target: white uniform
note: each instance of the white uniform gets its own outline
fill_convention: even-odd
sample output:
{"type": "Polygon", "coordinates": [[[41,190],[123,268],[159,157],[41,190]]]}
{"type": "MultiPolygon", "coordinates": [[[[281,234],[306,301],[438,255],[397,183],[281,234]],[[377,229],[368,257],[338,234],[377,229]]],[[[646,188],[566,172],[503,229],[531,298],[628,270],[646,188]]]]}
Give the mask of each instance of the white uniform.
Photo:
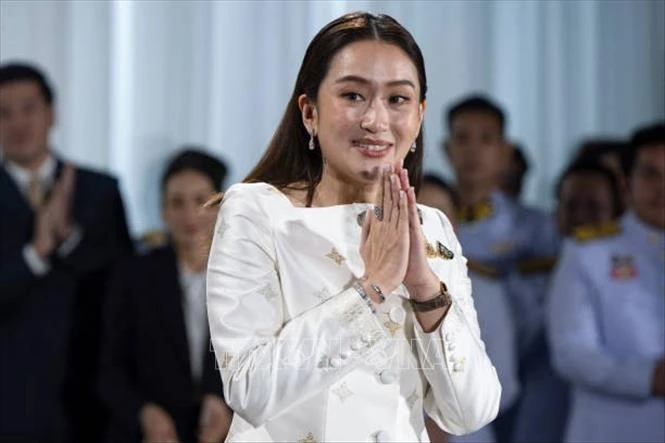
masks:
{"type": "Polygon", "coordinates": [[[573,397],[566,437],[570,442],[665,442],[665,399],[650,395],[653,372],[656,362],[665,357],[665,236],[663,230],[657,230],[645,224],[630,212],[622,217],[618,233],[582,243],[571,241],[566,243],[553,280],[549,302],[549,332],[554,365],[573,385],[573,397]]]}
{"type": "Polygon", "coordinates": [[[491,421],[497,414],[501,390],[496,374],[480,336],[464,260],[450,223],[441,212],[422,206],[425,235],[430,242],[439,241],[453,253],[452,260],[441,257],[429,259],[433,269],[447,286],[454,302],[442,324],[432,333],[423,332],[411,309],[403,285],[375,313],[349,284],[365,272],[359,249],[361,230],[356,218],[369,206],[363,203],[322,208],[298,208],[271,185],[258,183],[233,185],[226,194],[220,210],[208,268],[208,309],[213,345],[220,365],[226,401],[235,412],[229,441],[429,441],[423,423],[423,408],[444,430],[454,434],[470,433],[491,421]]]}

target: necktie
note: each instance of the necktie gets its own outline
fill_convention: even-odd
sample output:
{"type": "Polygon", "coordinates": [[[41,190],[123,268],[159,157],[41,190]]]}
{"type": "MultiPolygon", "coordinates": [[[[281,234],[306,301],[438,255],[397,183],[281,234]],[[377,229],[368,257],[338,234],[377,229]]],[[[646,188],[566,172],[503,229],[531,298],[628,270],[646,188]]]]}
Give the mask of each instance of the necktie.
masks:
{"type": "Polygon", "coordinates": [[[33,210],[38,211],[42,207],[44,198],[43,186],[39,178],[34,174],[30,179],[27,189],[27,198],[33,210]]]}

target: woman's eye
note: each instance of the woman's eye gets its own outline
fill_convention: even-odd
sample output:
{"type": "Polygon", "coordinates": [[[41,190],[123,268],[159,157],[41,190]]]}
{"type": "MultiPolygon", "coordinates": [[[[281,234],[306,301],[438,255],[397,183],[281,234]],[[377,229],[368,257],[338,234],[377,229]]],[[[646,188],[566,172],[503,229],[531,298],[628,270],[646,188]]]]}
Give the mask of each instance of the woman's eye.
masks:
{"type": "Polygon", "coordinates": [[[409,101],[409,98],[404,96],[391,96],[389,100],[390,100],[390,103],[396,104],[400,104],[405,103],[409,101]]]}
{"type": "Polygon", "coordinates": [[[343,96],[351,101],[358,101],[362,100],[362,96],[360,94],[353,92],[347,92],[349,93],[344,93],[343,96]]]}

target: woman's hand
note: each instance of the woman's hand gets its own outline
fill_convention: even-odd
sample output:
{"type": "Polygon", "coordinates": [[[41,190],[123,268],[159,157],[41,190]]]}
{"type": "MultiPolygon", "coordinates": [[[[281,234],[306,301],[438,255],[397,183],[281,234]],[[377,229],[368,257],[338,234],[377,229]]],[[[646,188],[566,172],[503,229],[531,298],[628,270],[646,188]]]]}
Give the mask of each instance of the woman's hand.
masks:
{"type": "MultiPolygon", "coordinates": [[[[426,252],[425,239],[420,221],[414,187],[410,187],[407,170],[402,168],[399,175],[401,188],[406,191],[409,220],[409,243],[410,243],[408,264],[403,283],[412,299],[418,301],[425,301],[431,299],[440,293],[441,287],[439,279],[429,265],[426,252]]],[[[416,317],[424,332],[432,332],[438,327],[448,311],[449,306],[425,312],[417,312],[416,317]]]]}
{"type": "Polygon", "coordinates": [[[365,265],[364,285],[366,292],[375,302],[380,300],[379,294],[372,289],[371,285],[377,285],[385,295],[394,291],[398,285],[402,283],[406,273],[409,257],[409,218],[406,194],[400,187],[400,177],[391,169],[383,173],[382,182],[383,189],[381,206],[382,210],[382,217],[380,221],[372,210],[367,210],[363,223],[360,253],[365,265]]]}
{"type": "Polygon", "coordinates": [[[408,173],[406,169],[399,169],[400,188],[406,193],[409,218],[409,257],[407,270],[403,282],[413,299],[421,301],[430,299],[438,293],[440,288],[440,284],[439,279],[432,270],[427,260],[426,247],[426,240],[423,233],[418,212],[415,190],[409,183],[408,173]]]}

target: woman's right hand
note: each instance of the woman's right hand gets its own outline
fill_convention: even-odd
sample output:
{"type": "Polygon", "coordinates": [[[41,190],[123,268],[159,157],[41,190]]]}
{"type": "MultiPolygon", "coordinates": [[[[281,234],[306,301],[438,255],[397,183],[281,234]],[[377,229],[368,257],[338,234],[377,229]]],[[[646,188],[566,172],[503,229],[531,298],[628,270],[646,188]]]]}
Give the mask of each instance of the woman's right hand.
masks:
{"type": "Polygon", "coordinates": [[[377,285],[385,295],[391,294],[404,279],[409,259],[409,218],[406,194],[401,188],[399,177],[394,172],[392,168],[383,173],[382,182],[383,190],[381,199],[382,217],[380,221],[372,210],[368,210],[364,218],[360,251],[365,267],[365,272],[363,285],[367,293],[375,302],[379,301],[379,295],[369,286],[373,284],[377,285]]]}

